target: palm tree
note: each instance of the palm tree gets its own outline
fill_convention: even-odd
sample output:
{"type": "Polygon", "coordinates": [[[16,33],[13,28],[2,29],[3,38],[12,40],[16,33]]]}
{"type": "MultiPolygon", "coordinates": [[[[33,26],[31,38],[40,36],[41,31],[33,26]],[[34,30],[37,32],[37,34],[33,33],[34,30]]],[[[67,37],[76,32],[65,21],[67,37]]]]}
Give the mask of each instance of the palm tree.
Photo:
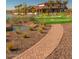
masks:
{"type": "Polygon", "coordinates": [[[66,6],[68,2],[68,0],[64,0],[63,2],[64,6],[64,8],[68,8],[66,6]]]}
{"type": "Polygon", "coordinates": [[[23,3],[24,4],[20,4],[16,6],[15,5],[16,11],[19,13],[17,14],[22,13],[26,14],[27,12],[27,4],[23,3]]]}
{"type": "Polygon", "coordinates": [[[19,15],[22,5],[22,4],[15,6],[16,10],[16,11],[19,15]]]}
{"type": "Polygon", "coordinates": [[[49,16],[49,12],[51,7],[50,6],[50,2],[51,4],[50,0],[48,0],[48,7],[49,11],[48,9],[48,14],[49,16]]]}
{"type": "Polygon", "coordinates": [[[27,4],[23,3],[23,12],[25,15],[28,11],[28,9],[27,4]]]}
{"type": "Polygon", "coordinates": [[[61,12],[61,4],[62,4],[61,0],[56,0],[56,1],[58,5],[57,8],[58,6],[58,11],[61,12]]]}
{"type": "Polygon", "coordinates": [[[64,0],[63,3],[66,4],[68,3],[68,0],[64,0]]]}
{"type": "Polygon", "coordinates": [[[48,0],[48,7],[49,11],[48,9],[48,14],[49,16],[52,6],[52,4],[55,2],[51,0],[48,0]]]}

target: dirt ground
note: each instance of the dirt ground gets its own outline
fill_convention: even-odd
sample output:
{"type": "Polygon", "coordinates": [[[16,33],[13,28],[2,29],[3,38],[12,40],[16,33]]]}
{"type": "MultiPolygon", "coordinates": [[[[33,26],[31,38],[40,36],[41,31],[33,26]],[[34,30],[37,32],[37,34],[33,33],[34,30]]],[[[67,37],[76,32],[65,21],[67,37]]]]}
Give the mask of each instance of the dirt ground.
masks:
{"type": "Polygon", "coordinates": [[[46,59],[72,59],[72,25],[70,24],[62,24],[62,25],[64,29],[64,34],[61,41],[58,46],[46,59]]]}
{"type": "MultiPolygon", "coordinates": [[[[20,49],[16,51],[12,51],[9,53],[7,53],[7,57],[6,55],[7,59],[11,59],[21,53],[24,52],[24,51],[32,46],[40,40],[41,40],[41,38],[45,36],[48,32],[50,28],[51,27],[45,27],[48,29],[44,31],[47,33],[41,33],[37,31],[25,31],[24,30],[25,34],[26,32],[29,37],[30,38],[24,38],[20,35],[21,36],[17,35],[18,38],[16,40],[16,35],[11,35],[13,36],[14,48],[18,48],[20,49]]],[[[8,43],[8,42],[7,41],[7,43],[8,43]]]]}

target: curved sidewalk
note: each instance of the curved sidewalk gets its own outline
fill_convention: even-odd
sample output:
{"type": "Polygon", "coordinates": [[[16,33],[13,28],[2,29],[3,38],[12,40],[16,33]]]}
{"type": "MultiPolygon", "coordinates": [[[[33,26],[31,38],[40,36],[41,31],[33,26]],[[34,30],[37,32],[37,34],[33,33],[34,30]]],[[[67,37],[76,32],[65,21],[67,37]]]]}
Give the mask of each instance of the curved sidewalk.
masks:
{"type": "MultiPolygon", "coordinates": [[[[45,34],[47,35],[40,40],[40,41],[30,48],[24,52],[17,56],[12,59],[44,59],[57,47],[62,37],[63,33],[63,27],[59,24],[54,24],[56,25],[53,24],[49,32],[47,33],[49,34],[45,34]]],[[[26,42],[26,44],[27,44],[27,43],[26,42]]]]}

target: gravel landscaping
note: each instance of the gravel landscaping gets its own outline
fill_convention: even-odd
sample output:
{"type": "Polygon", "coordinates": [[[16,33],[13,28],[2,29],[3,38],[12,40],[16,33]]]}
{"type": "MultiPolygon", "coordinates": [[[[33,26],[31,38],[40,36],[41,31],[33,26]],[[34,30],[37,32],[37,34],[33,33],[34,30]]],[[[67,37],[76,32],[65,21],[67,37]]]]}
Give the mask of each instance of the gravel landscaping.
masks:
{"type": "Polygon", "coordinates": [[[12,46],[13,43],[13,48],[8,52],[7,53],[7,59],[11,59],[21,53],[24,52],[24,51],[32,46],[40,40],[41,40],[41,38],[45,36],[49,30],[50,29],[50,25],[49,27],[48,25],[44,31],[46,32],[42,33],[38,32],[40,31],[35,31],[29,30],[17,32],[19,31],[16,32],[12,32],[12,31],[7,32],[7,46],[10,45],[8,46],[12,46]],[[10,38],[9,35],[8,34],[10,34],[10,38]]]}
{"type": "Polygon", "coordinates": [[[68,24],[62,24],[62,25],[64,29],[64,34],[61,41],[58,46],[46,59],[72,59],[72,25],[67,23],[68,24]]]}

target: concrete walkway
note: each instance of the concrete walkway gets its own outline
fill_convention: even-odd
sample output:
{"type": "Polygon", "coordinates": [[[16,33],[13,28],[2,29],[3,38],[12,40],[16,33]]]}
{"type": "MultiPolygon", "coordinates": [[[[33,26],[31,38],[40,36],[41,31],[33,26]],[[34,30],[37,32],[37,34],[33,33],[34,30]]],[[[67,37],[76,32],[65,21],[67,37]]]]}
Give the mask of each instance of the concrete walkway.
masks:
{"type": "MultiPolygon", "coordinates": [[[[24,52],[17,56],[12,59],[45,59],[50,53],[51,55],[51,53],[58,45],[62,37],[63,33],[63,27],[59,24],[55,24],[54,26],[53,24],[49,32],[47,33],[49,34],[45,34],[47,35],[40,40],[40,41],[30,48],[24,52]]],[[[27,44],[27,43],[26,42],[26,44],[27,44]]]]}

